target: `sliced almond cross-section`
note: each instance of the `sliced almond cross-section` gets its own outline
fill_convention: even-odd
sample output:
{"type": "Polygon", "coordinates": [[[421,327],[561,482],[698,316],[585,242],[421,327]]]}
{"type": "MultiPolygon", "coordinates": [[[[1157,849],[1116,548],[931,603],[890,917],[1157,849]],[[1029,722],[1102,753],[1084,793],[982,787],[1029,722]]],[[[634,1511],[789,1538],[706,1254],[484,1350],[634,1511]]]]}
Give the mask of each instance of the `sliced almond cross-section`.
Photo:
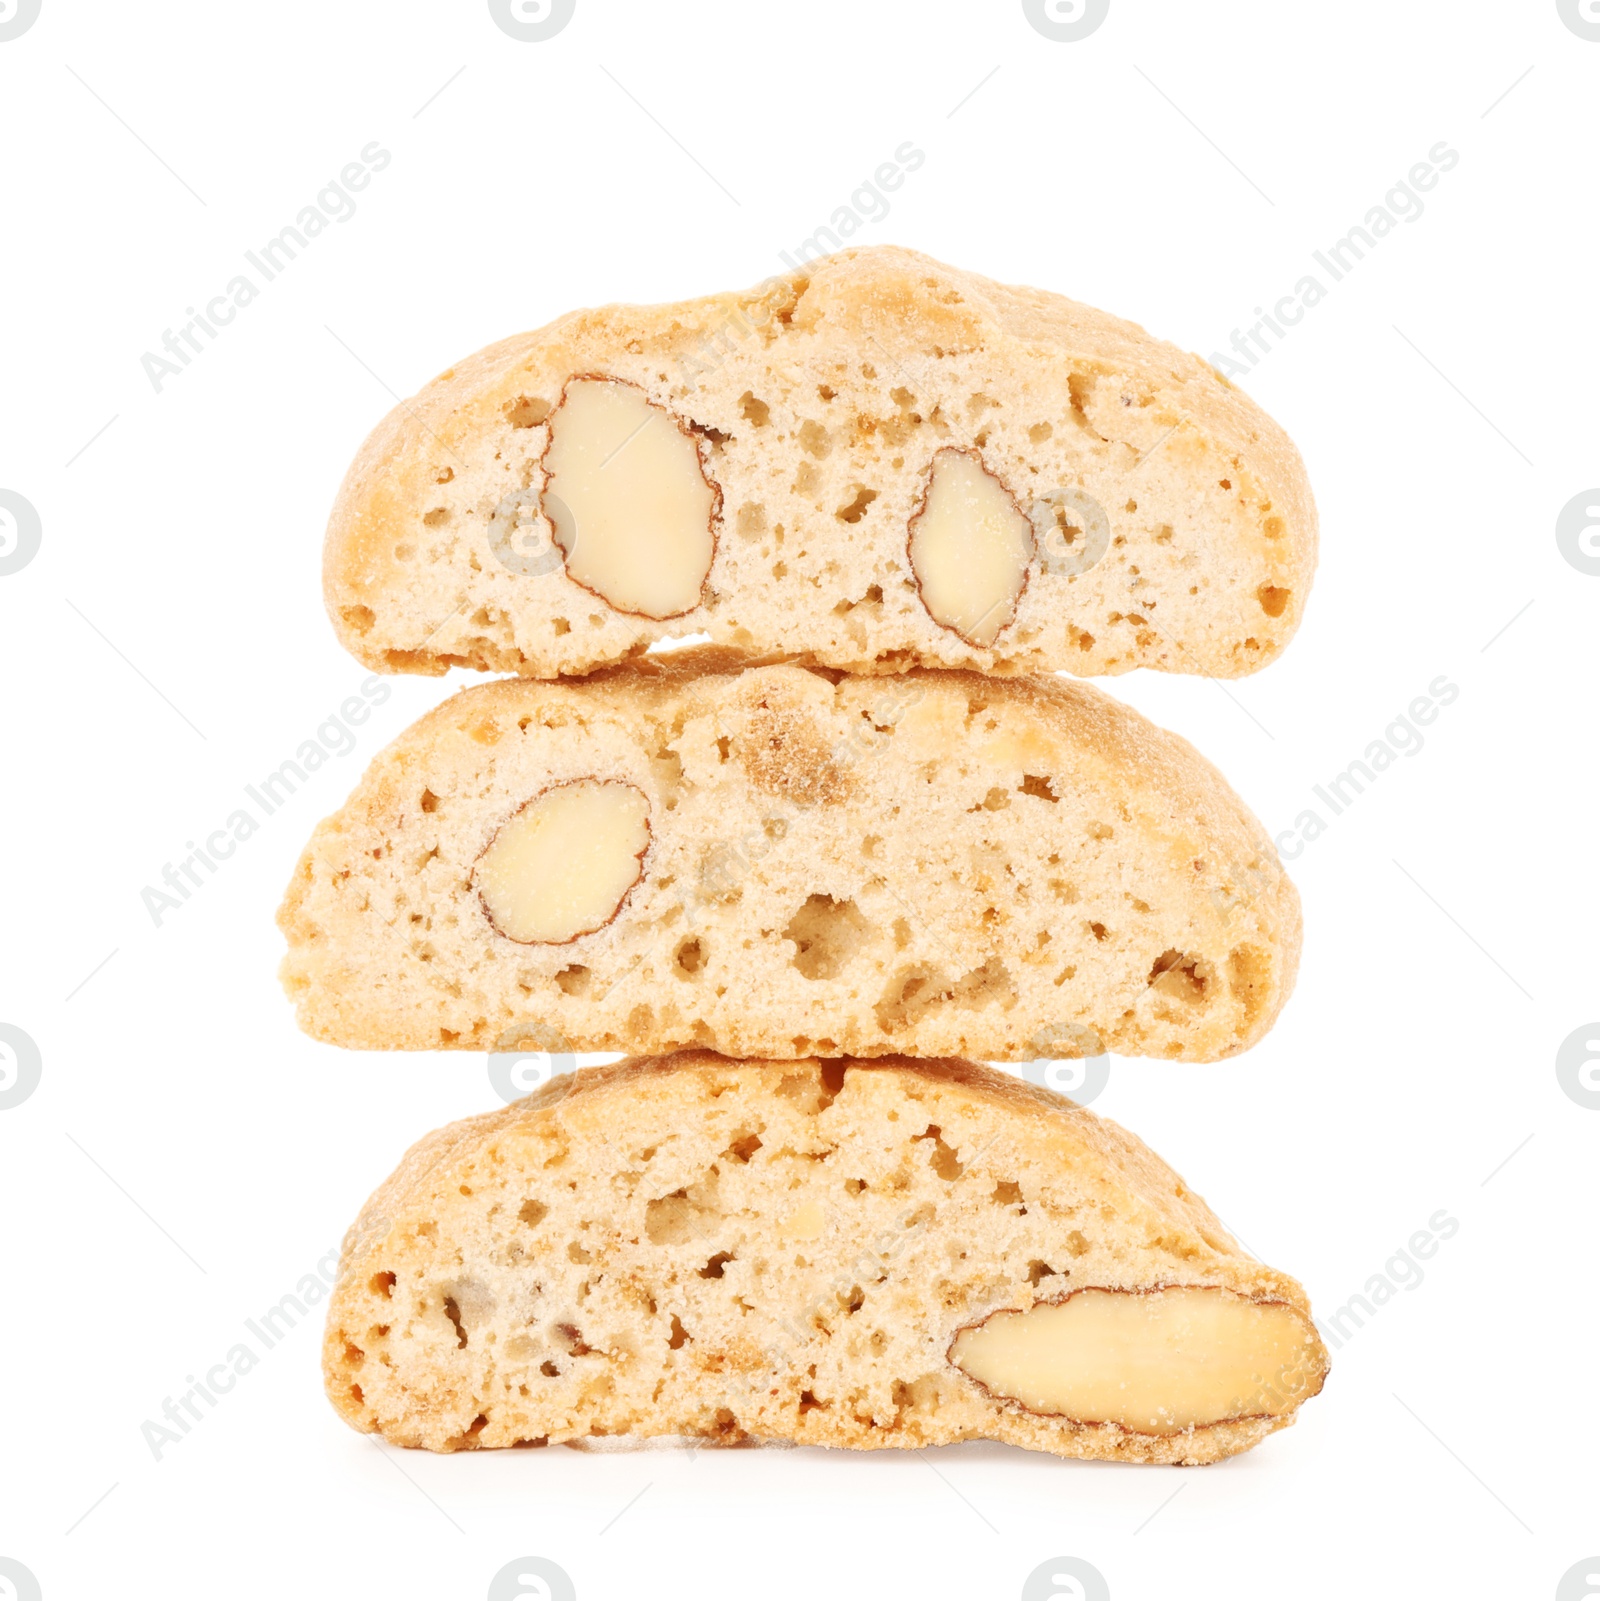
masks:
{"type": "Polygon", "coordinates": [[[922,601],[934,620],[976,645],[990,646],[1012,619],[1025,585],[1035,546],[1031,523],[998,477],[988,471],[977,452],[948,446],[934,454],[925,496],[911,521],[908,555],[922,601]]]}
{"type": "Polygon", "coordinates": [[[649,845],[648,804],[642,792],[627,782],[582,779],[550,789],[532,799],[502,825],[476,863],[474,881],[485,912],[497,932],[514,941],[527,944],[563,944],[608,925],[643,872],[643,858],[649,845]]]}
{"type": "Polygon", "coordinates": [[[1113,1423],[1140,1433],[1163,1435],[1236,1419],[1287,1414],[1320,1389],[1325,1367],[1319,1342],[1305,1317],[1284,1302],[1259,1302],[1219,1288],[1174,1286],[1136,1292],[1089,1288],[1024,1312],[1002,1311],[959,1333],[950,1348],[950,1361],[998,1399],[1013,1400],[1031,1411],[1087,1423],[1113,1423]]]}
{"type": "Polygon", "coordinates": [[[635,385],[614,379],[586,376],[570,379],[549,422],[549,441],[541,460],[547,477],[542,502],[570,577],[620,611],[657,619],[679,615],[697,606],[713,560],[721,490],[706,477],[696,438],[667,410],[655,404],[635,385]]]}

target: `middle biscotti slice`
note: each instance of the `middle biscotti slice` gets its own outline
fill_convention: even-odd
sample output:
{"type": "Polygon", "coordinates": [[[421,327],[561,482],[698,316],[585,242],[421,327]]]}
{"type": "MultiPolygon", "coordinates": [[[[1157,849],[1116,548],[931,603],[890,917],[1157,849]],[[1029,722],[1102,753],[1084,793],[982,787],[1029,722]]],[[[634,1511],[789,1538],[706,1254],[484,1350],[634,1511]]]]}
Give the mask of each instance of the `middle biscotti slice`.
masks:
{"type": "Polygon", "coordinates": [[[693,1045],[741,1056],[961,1055],[997,1060],[1113,1052],[1205,1061],[1236,1054],[1266,1033],[1292,988],[1300,941],[1299,901],[1261,827],[1216,770],[1184,741],[1083,683],[925,671],[868,680],[784,664],[736,672],[717,651],[690,650],[605,671],[579,683],[506,680],[460,692],[382,751],[343,809],[317,827],[278,916],[290,944],[282,975],[306,1031],[346,1047],[662,1051],[693,1045]]]}

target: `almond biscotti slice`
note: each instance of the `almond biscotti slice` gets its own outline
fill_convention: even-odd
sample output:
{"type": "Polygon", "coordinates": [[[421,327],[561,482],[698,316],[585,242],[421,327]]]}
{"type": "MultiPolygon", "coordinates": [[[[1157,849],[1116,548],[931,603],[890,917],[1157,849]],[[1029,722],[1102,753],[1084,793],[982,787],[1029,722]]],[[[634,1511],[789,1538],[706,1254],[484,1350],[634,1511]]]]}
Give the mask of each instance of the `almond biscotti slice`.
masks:
{"type": "Polygon", "coordinates": [[[347,1233],[328,1315],[323,1372],[333,1406],[356,1428],[429,1450],[694,1438],[727,1444],[778,1441],[857,1448],[919,1447],[981,1437],[1073,1457],[1193,1464],[1233,1455],[1293,1421],[1298,1404],[1318,1392],[1329,1364],[1299,1284],[1247,1256],[1199,1197],[1138,1139],[1060,1096],[969,1061],[734,1061],[698,1052],[581,1070],[502,1110],[443,1128],[414,1147],[347,1233]]]}
{"type": "Polygon", "coordinates": [[[335,1044],[360,1047],[662,1051],[697,1045],[739,1056],[962,1054],[992,1061],[1114,1052],[1210,1061],[1247,1048],[1269,1028],[1293,984],[1301,935],[1297,896],[1258,824],[1216,771],[1187,744],[1087,685],[1064,679],[991,679],[953,671],[861,679],[785,664],[735,671],[711,648],[656,656],[570,684],[510,679],[460,692],[381,752],[343,809],[316,829],[278,914],[290,946],[281,972],[304,1029],[335,1044]]]}
{"type": "Polygon", "coordinates": [[[1110,315],[1041,290],[1005,286],[896,247],[846,250],[751,290],[661,307],[617,306],[575,313],[459,362],[381,422],[350,467],[327,528],[324,599],[342,641],[376,670],[442,673],[452,664],[539,677],[580,674],[638,653],[656,639],[699,632],[752,656],[783,655],[864,674],[920,666],[1099,675],[1141,667],[1233,678],[1272,661],[1297,628],[1315,565],[1316,515],[1301,459],[1282,429],[1208,364],[1110,315]]]}

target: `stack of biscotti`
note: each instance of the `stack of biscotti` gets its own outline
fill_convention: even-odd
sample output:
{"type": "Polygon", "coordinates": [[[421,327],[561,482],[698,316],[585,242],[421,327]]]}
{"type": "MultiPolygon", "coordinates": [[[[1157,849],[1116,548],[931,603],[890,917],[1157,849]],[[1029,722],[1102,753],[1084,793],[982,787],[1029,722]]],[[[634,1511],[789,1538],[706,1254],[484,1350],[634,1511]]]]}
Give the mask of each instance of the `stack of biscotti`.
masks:
{"type": "Polygon", "coordinates": [[[329,1315],[324,1370],[332,1403],[355,1427],[429,1449],[682,1440],[911,1447],[982,1436],[1067,1455],[1192,1464],[1230,1455],[1289,1423],[1328,1365],[1299,1284],[1251,1259],[1172,1169],[1111,1121],[968,1057],[1004,1063],[1114,1052],[1210,1062],[1249,1048],[1269,1029],[1292,989],[1300,944],[1299,901],[1262,829],[1220,774],[1181,739],[1068,675],[1158,670],[1234,677],[1273,660],[1298,625],[1315,559],[1315,512],[1297,453],[1278,427],[1206,364],[1093,309],[886,249],[846,251],[740,295],[577,313],[457,364],[381,423],[351,467],[327,533],[326,604],[344,643],[377,670],[442,674],[452,665],[517,674],[455,694],[395,741],[309,842],[283,904],[284,982],[309,1033],[348,1048],[630,1053],[636,1060],[561,1074],[530,1098],[430,1135],[410,1151],[349,1232],[329,1315]]]}

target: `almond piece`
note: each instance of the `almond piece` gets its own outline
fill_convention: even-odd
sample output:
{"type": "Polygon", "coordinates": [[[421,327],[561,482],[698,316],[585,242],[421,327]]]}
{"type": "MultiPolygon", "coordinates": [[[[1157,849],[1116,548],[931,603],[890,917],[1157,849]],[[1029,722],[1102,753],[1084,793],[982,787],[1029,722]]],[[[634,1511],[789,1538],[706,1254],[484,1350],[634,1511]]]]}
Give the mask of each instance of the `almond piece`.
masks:
{"type": "Polygon", "coordinates": [[[1031,523],[999,478],[989,471],[976,451],[947,446],[934,454],[922,503],[911,519],[908,554],[922,602],[935,621],[973,644],[989,646],[1013,619],[1036,547],[1031,523]]]}
{"type": "Polygon", "coordinates": [[[541,503],[565,559],[568,576],[619,611],[661,620],[696,608],[712,564],[721,493],[705,472],[697,439],[672,413],[650,401],[642,389],[621,380],[583,375],[569,380],[549,421],[549,438],[541,461],[546,477],[541,503]]]}
{"type": "Polygon", "coordinates": [[[1135,1292],[1090,1288],[1022,1312],[1003,1310],[956,1335],[948,1359],[994,1397],[1017,1402],[1030,1411],[1086,1423],[1111,1423],[1142,1434],[1165,1435],[1236,1419],[1283,1415],[1320,1390],[1326,1367],[1326,1354],[1306,1318],[1284,1302],[1256,1301],[1221,1288],[1170,1286],[1135,1292]]]}
{"type": "Polygon", "coordinates": [[[643,859],[650,843],[647,797],[627,782],[582,779],[551,788],[536,796],[502,824],[476,863],[473,878],[483,909],[497,932],[516,942],[527,944],[563,944],[608,925],[643,874],[643,859]]]}

